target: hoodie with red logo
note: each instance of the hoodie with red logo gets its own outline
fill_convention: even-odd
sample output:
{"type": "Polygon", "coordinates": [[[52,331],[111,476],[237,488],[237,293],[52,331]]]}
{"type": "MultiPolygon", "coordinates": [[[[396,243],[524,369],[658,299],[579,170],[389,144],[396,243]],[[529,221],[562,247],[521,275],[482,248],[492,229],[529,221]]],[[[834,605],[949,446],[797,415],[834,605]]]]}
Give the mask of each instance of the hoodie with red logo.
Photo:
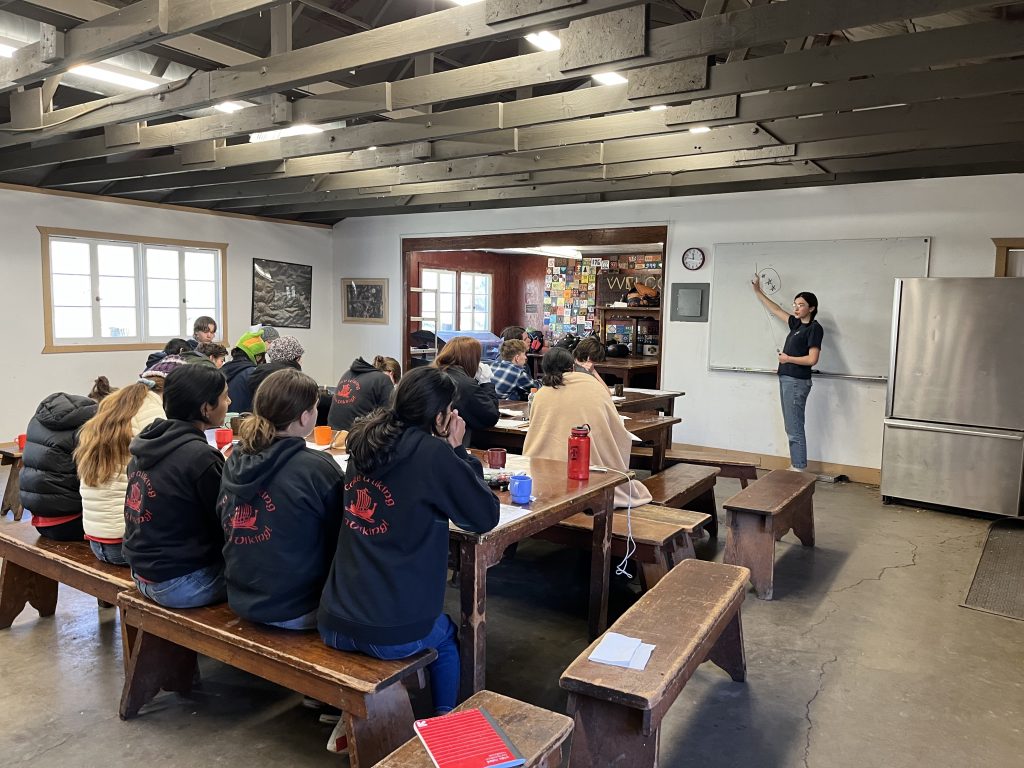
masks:
{"type": "Polygon", "coordinates": [[[352,362],[350,369],[343,373],[338,383],[329,412],[328,423],[334,430],[349,430],[356,419],[388,404],[394,388],[393,384],[389,376],[360,357],[352,362]]]}
{"type": "Polygon", "coordinates": [[[380,645],[404,644],[425,638],[442,612],[448,565],[449,520],[467,531],[487,532],[498,523],[499,501],[483,479],[481,464],[461,447],[454,449],[445,441],[412,426],[400,436],[391,462],[370,476],[362,475],[350,460],[345,476],[344,509],[337,550],[321,600],[318,621],[320,629],[331,629],[349,637],[380,645]]]}
{"type": "Polygon", "coordinates": [[[338,531],[341,523],[342,470],[330,455],[307,448],[304,440],[297,437],[278,438],[265,451],[249,455],[236,448],[225,465],[217,507],[225,534],[224,555],[229,607],[239,616],[255,622],[282,622],[298,618],[316,610],[337,544],[338,531]]]}
{"type": "Polygon", "coordinates": [[[209,445],[203,432],[188,422],[172,419],[157,419],[130,442],[131,460],[127,468],[128,482],[125,503],[125,534],[122,548],[133,573],[148,581],[157,583],[180,577],[222,561],[223,534],[215,508],[224,460],[220,452],[209,445]]]}

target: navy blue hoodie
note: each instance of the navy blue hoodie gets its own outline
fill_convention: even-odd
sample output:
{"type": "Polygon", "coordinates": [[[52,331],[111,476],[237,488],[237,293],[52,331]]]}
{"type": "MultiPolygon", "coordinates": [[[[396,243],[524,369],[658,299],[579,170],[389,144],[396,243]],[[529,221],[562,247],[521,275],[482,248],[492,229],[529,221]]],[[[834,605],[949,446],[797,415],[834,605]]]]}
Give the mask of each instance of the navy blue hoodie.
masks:
{"type": "Polygon", "coordinates": [[[480,463],[461,447],[454,449],[445,441],[412,426],[400,436],[391,462],[368,477],[361,474],[350,459],[345,477],[344,515],[335,558],[321,600],[318,621],[320,629],[331,629],[352,638],[380,645],[397,645],[424,639],[443,610],[449,547],[449,519],[467,531],[486,532],[498,523],[499,501],[484,482],[480,463]]]}
{"type": "Polygon", "coordinates": [[[316,610],[335,550],[341,521],[341,500],[344,477],[339,466],[330,455],[307,448],[303,439],[294,436],[277,439],[261,453],[246,454],[236,448],[225,465],[217,507],[225,534],[224,555],[229,606],[239,616],[255,622],[281,622],[298,618],[316,610]]]}
{"type": "Polygon", "coordinates": [[[359,357],[351,365],[349,370],[342,374],[333,398],[328,418],[329,425],[335,430],[349,430],[356,419],[366,415],[376,409],[387,405],[394,390],[394,385],[389,376],[359,357]]]}
{"type": "Polygon", "coordinates": [[[128,484],[125,502],[125,534],[122,548],[133,573],[150,582],[163,582],[221,562],[224,536],[215,510],[224,460],[220,452],[209,445],[203,432],[189,422],[171,419],[157,419],[130,442],[131,461],[128,466],[128,484]]]}

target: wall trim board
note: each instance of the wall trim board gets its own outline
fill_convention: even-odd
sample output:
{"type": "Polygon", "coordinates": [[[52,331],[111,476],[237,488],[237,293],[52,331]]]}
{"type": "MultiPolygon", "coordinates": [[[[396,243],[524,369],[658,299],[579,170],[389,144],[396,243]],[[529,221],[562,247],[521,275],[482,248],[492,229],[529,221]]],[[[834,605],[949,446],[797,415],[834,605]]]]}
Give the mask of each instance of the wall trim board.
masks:
{"type": "Polygon", "coordinates": [[[280,219],[247,214],[170,204],[64,190],[50,189],[0,182],[0,190],[46,195],[151,208],[174,212],[209,215],[268,223],[332,230],[333,226],[328,224],[280,219]]]}
{"type": "Polygon", "coordinates": [[[668,223],[653,226],[589,227],[566,230],[540,231],[508,231],[501,233],[419,237],[401,237],[402,252],[430,250],[457,250],[464,249],[485,250],[490,248],[535,247],[546,245],[622,245],[638,243],[666,242],[668,233],[668,223]]]}
{"type": "MultiPolygon", "coordinates": [[[[672,447],[679,450],[698,451],[705,450],[728,456],[740,460],[753,462],[760,469],[765,470],[784,469],[790,466],[790,457],[746,452],[707,446],[678,443],[673,443],[672,447]]],[[[807,469],[813,474],[846,475],[851,481],[876,486],[880,484],[880,468],[867,467],[809,460],[807,469]]]]}

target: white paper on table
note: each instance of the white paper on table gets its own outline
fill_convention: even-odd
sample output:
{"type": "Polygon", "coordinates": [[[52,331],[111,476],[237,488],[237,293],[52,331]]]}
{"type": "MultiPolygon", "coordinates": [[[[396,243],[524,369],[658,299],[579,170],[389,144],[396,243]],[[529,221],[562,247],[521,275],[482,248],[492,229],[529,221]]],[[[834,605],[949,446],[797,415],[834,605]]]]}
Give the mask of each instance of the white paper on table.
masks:
{"type": "Polygon", "coordinates": [[[499,510],[499,519],[498,524],[494,527],[499,528],[521,518],[531,514],[532,510],[507,504],[501,504],[499,510]]]}
{"type": "Polygon", "coordinates": [[[500,414],[512,417],[521,417],[522,413],[516,410],[508,408],[498,408],[500,414]]]}
{"type": "Polygon", "coordinates": [[[341,468],[343,472],[347,470],[348,456],[347,454],[336,455],[337,454],[332,456],[336,462],[341,468]]]}
{"type": "Polygon", "coordinates": [[[655,647],[654,644],[641,643],[634,655],[629,662],[628,668],[638,670],[644,670],[655,647]]]}
{"type": "Polygon", "coordinates": [[[330,448],[330,445],[320,445],[310,441],[306,441],[306,447],[312,450],[319,451],[324,451],[330,448]]]}
{"type": "Polygon", "coordinates": [[[619,413],[619,417],[623,422],[626,420],[630,419],[631,417],[626,415],[620,414],[619,413]]]}
{"type": "Polygon", "coordinates": [[[503,428],[519,428],[529,424],[520,418],[514,419],[505,418],[507,419],[498,419],[495,426],[503,428]]]}
{"type": "Polygon", "coordinates": [[[612,395],[611,398],[613,402],[618,402],[625,401],[627,397],[623,396],[618,396],[612,395]]]}
{"type": "Polygon", "coordinates": [[[632,433],[627,431],[632,441],[641,442],[643,442],[641,438],[632,433]]]}
{"type": "Polygon", "coordinates": [[[590,661],[618,666],[627,666],[641,644],[641,640],[613,632],[607,632],[598,645],[588,657],[590,661]]]}
{"type": "Polygon", "coordinates": [[[653,389],[633,388],[624,388],[624,392],[631,392],[656,396],[665,395],[678,395],[682,393],[674,391],[653,389]]]}

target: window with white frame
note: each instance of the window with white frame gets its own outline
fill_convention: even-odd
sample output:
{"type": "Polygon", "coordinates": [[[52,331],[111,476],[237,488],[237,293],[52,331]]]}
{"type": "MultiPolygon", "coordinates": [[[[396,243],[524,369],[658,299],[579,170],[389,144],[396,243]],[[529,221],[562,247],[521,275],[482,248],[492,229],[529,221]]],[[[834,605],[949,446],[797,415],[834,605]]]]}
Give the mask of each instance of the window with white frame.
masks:
{"type": "MultiPolygon", "coordinates": [[[[441,331],[489,331],[491,326],[491,274],[429,268],[422,268],[421,273],[421,288],[435,290],[436,294],[427,291],[421,294],[422,310],[421,315],[426,318],[434,316],[436,311],[441,331]]],[[[425,330],[436,331],[434,321],[424,320],[420,326],[425,330]]]]}
{"type": "Polygon", "coordinates": [[[194,322],[200,315],[213,317],[222,331],[224,310],[222,298],[224,247],[218,244],[161,241],[95,233],[79,234],[55,230],[41,230],[44,238],[48,297],[47,347],[53,350],[65,348],[96,348],[159,345],[174,337],[191,337],[194,322]]]}

